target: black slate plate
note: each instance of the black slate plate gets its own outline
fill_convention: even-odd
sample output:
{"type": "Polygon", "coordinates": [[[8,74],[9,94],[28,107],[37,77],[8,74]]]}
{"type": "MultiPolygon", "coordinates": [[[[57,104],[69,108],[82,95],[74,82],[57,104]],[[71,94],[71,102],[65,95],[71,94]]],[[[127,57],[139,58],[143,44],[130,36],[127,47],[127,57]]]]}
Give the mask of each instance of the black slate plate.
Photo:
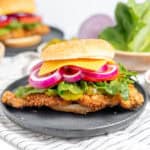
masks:
{"type": "Polygon", "coordinates": [[[43,36],[42,39],[41,43],[40,43],[37,45],[35,45],[31,47],[20,48],[16,48],[6,47],[6,51],[5,56],[14,56],[22,52],[32,51],[36,51],[37,46],[41,44],[43,42],[49,41],[50,39],[57,38],[63,39],[64,37],[64,33],[59,29],[51,26],[50,29],[51,27],[51,32],[48,34],[43,36]]]}
{"type": "MultiPolygon", "coordinates": [[[[145,101],[143,105],[139,108],[132,111],[130,111],[124,110],[118,107],[112,108],[108,108],[98,112],[92,113],[90,113],[86,115],[80,115],[69,113],[59,112],[51,110],[47,108],[36,108],[16,109],[12,108],[3,104],[2,103],[2,107],[7,117],[9,118],[16,123],[25,128],[33,131],[42,133],[54,136],[63,137],[86,137],[99,135],[106,134],[118,131],[123,129],[129,126],[142,112],[143,111],[146,104],[147,98],[146,94],[144,90],[140,85],[136,83],[135,85],[139,91],[143,94],[145,101]]],[[[6,90],[13,90],[19,86],[21,85],[25,85],[27,82],[27,77],[24,77],[11,84],[6,90]]]]}

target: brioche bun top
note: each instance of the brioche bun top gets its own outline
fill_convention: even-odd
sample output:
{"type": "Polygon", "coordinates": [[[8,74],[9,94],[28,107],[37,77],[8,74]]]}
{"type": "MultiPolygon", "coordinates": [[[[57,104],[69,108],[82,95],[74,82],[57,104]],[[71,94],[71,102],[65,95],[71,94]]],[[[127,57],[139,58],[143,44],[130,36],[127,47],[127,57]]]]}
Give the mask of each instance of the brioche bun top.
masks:
{"type": "Polygon", "coordinates": [[[0,15],[4,15],[14,13],[20,13],[18,12],[27,13],[35,13],[36,8],[35,3],[35,1],[33,0],[0,0],[0,15]]]}
{"type": "Polygon", "coordinates": [[[44,48],[43,49],[41,53],[41,58],[43,61],[58,60],[74,59],[85,58],[92,59],[107,58],[111,59],[114,57],[114,53],[115,53],[112,46],[107,42],[101,39],[83,39],[79,40],[73,40],[62,42],[57,44],[49,45],[44,48]]]}

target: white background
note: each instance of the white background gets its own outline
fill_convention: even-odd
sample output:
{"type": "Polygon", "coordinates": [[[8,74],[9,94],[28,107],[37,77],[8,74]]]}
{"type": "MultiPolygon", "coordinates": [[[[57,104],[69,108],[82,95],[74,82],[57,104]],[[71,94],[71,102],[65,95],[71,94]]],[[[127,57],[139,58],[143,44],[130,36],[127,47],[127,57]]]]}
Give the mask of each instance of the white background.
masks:
{"type": "MultiPolygon", "coordinates": [[[[60,28],[65,32],[67,38],[71,37],[76,35],[79,27],[83,20],[92,15],[99,13],[104,13],[108,14],[113,17],[113,11],[115,7],[116,4],[119,0],[40,0],[36,0],[38,13],[42,16],[44,21],[49,24],[60,28]]],[[[14,148],[7,143],[0,139],[0,145],[2,150],[15,150],[14,148]]],[[[137,1],[141,2],[144,0],[138,0],[137,1]]],[[[128,1],[126,0],[120,0],[121,1],[128,1]]]]}
{"type": "MultiPolygon", "coordinates": [[[[49,24],[52,25],[56,26],[60,28],[65,31],[66,35],[66,37],[70,37],[75,36],[81,23],[88,17],[94,14],[100,13],[104,13],[108,14],[113,17],[113,13],[116,4],[119,0],[40,0],[36,0],[38,8],[38,13],[43,16],[44,21],[49,24]]],[[[135,0],[139,2],[145,1],[143,0],[135,0]]],[[[128,0],[120,0],[121,1],[125,2],[128,0]]]]}

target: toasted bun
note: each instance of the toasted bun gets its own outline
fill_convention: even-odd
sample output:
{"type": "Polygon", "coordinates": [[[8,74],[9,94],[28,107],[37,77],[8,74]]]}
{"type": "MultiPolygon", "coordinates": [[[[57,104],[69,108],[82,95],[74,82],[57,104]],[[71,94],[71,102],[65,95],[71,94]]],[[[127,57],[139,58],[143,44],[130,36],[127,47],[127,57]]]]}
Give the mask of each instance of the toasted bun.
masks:
{"type": "Polygon", "coordinates": [[[62,60],[69,59],[86,58],[108,58],[112,59],[114,56],[114,51],[111,45],[107,42],[103,40],[99,39],[83,39],[81,40],[72,40],[63,42],[56,44],[50,45],[46,47],[42,50],[41,57],[44,61],[53,60],[62,60]]]}
{"type": "Polygon", "coordinates": [[[0,0],[0,15],[3,15],[13,13],[21,12],[30,13],[34,13],[36,9],[34,0],[0,0]]]}
{"type": "Polygon", "coordinates": [[[9,47],[17,48],[28,47],[38,44],[40,42],[41,42],[42,37],[38,35],[34,35],[34,36],[25,37],[21,38],[18,38],[8,39],[3,42],[9,47]]]}
{"type": "Polygon", "coordinates": [[[85,107],[79,104],[68,104],[70,105],[62,106],[57,105],[55,106],[51,106],[51,109],[58,111],[66,112],[70,112],[78,114],[86,114],[90,112],[94,112],[95,111],[87,107],[85,107]]]}

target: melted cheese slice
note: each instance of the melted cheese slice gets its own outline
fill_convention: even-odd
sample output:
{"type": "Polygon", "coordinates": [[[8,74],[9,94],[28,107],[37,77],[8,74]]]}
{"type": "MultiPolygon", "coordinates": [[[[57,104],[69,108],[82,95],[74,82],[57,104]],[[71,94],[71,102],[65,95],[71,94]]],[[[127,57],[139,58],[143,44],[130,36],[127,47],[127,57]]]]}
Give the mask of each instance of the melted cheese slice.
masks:
{"type": "Polygon", "coordinates": [[[91,59],[75,59],[73,60],[64,60],[48,61],[44,62],[41,67],[39,72],[39,76],[42,76],[47,74],[61,67],[69,65],[79,66],[80,67],[93,70],[97,70],[103,65],[107,62],[112,63],[114,62],[110,60],[108,61],[109,60],[91,59]]]}

